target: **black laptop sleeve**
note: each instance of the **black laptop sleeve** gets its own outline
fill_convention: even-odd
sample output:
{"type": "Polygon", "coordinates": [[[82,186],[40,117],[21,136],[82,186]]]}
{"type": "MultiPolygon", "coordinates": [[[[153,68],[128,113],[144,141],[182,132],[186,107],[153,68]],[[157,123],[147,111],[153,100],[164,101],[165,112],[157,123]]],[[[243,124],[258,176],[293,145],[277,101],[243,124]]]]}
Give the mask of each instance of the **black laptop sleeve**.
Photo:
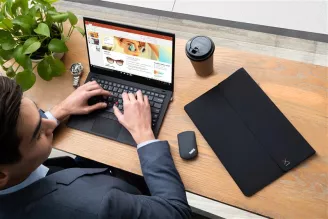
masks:
{"type": "Polygon", "coordinates": [[[221,83],[192,102],[185,106],[185,110],[201,133],[237,184],[245,196],[251,196],[276,179],[299,164],[316,152],[293,126],[243,68],[237,71],[221,83]]]}

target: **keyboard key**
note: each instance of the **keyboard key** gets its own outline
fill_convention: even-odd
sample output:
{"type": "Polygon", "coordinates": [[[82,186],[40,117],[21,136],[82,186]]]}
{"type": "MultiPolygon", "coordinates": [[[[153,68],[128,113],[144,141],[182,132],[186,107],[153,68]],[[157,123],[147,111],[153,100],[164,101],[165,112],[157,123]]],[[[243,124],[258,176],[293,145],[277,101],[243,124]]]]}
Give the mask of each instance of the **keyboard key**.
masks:
{"type": "Polygon", "coordinates": [[[104,84],[104,80],[101,80],[101,83],[104,84]]]}
{"type": "Polygon", "coordinates": [[[105,81],[105,85],[108,85],[108,81],[105,81]]]}
{"type": "Polygon", "coordinates": [[[161,95],[163,94],[159,95],[159,98],[165,98],[165,95],[161,95]]]}
{"type": "Polygon", "coordinates": [[[115,86],[113,89],[114,92],[117,92],[118,90],[117,86],[116,88],[115,86]]]}
{"type": "Polygon", "coordinates": [[[121,104],[118,106],[119,110],[122,110],[123,108],[123,106],[121,104]]]}
{"type": "Polygon", "coordinates": [[[148,91],[145,93],[148,95],[150,95],[150,92],[148,91]]]}
{"type": "Polygon", "coordinates": [[[129,91],[125,90],[122,92],[129,93],[127,92],[129,91]]]}
{"type": "Polygon", "coordinates": [[[120,88],[121,84],[117,84],[117,87],[120,88]]]}
{"type": "Polygon", "coordinates": [[[108,86],[108,89],[106,90],[111,91],[113,90],[113,87],[112,86],[108,86]]]}
{"type": "Polygon", "coordinates": [[[115,83],[113,83],[113,86],[117,86],[117,84],[115,83]]]}
{"type": "Polygon", "coordinates": [[[145,94],[145,90],[142,90],[142,94],[145,94]]]}
{"type": "Polygon", "coordinates": [[[123,91],[123,89],[121,88],[117,90],[119,91],[117,92],[122,93],[123,91]]]}
{"type": "Polygon", "coordinates": [[[154,96],[154,92],[149,93],[153,96],[154,96]]]}
{"type": "Polygon", "coordinates": [[[120,93],[118,97],[121,99],[122,97],[122,93],[121,95],[120,93]]]}
{"type": "Polygon", "coordinates": [[[150,106],[153,107],[154,106],[154,102],[153,101],[149,101],[150,106]]]}
{"type": "Polygon", "coordinates": [[[95,78],[91,78],[91,81],[95,81],[96,79],[95,78]]]}
{"type": "Polygon", "coordinates": [[[135,88],[134,87],[134,92],[135,92],[139,91],[135,88]]]}
{"type": "Polygon", "coordinates": [[[153,113],[158,113],[156,114],[160,113],[160,109],[156,108],[153,108],[152,106],[151,111],[153,113]]]}
{"type": "Polygon", "coordinates": [[[103,88],[104,86],[104,84],[98,84],[103,88]]]}
{"type": "Polygon", "coordinates": [[[117,93],[113,93],[114,98],[115,97],[118,97],[119,94],[117,93]]]}
{"type": "Polygon", "coordinates": [[[156,123],[152,123],[152,124],[153,129],[156,125],[156,123]]]}
{"type": "Polygon", "coordinates": [[[96,80],[98,84],[99,83],[102,81],[99,79],[96,80]]]}
{"type": "Polygon", "coordinates": [[[160,95],[156,93],[155,92],[155,97],[158,97],[160,95]]]}
{"type": "Polygon", "coordinates": [[[121,100],[120,98],[118,101],[119,104],[122,104],[123,102],[122,98],[121,100]]]}
{"type": "Polygon", "coordinates": [[[157,114],[153,114],[152,117],[154,119],[158,119],[159,115],[157,114]]]}
{"type": "Polygon", "coordinates": [[[154,97],[153,96],[149,96],[148,98],[149,100],[153,100],[154,97]]]}
{"type": "Polygon", "coordinates": [[[131,91],[135,90],[131,87],[128,89],[131,91]]]}
{"type": "Polygon", "coordinates": [[[154,107],[159,108],[159,110],[162,106],[162,104],[156,103],[154,103],[154,107]]]}
{"type": "Polygon", "coordinates": [[[164,100],[160,98],[155,97],[153,100],[155,101],[153,102],[162,103],[163,103],[164,100]]]}
{"type": "Polygon", "coordinates": [[[130,88],[127,86],[125,86],[125,90],[128,90],[130,88]]]}
{"type": "Polygon", "coordinates": [[[112,85],[112,82],[109,82],[108,85],[112,85]]]}
{"type": "Polygon", "coordinates": [[[113,102],[113,97],[111,96],[108,97],[108,102],[113,102]]]}
{"type": "Polygon", "coordinates": [[[103,88],[107,90],[108,89],[108,85],[105,84],[103,88]]]}
{"type": "Polygon", "coordinates": [[[152,122],[155,123],[157,122],[157,119],[153,119],[152,122]]]}

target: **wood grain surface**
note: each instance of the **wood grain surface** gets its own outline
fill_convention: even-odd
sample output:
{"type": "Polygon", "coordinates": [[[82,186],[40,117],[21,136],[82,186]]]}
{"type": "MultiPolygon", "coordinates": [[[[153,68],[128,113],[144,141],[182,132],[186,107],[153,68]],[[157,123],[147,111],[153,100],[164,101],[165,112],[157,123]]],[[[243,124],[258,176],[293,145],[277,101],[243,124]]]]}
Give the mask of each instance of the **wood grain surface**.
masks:
{"type": "MultiPolygon", "coordinates": [[[[204,78],[197,76],[184,52],[185,40],[176,39],[175,86],[174,100],[170,105],[160,132],[159,139],[169,141],[174,161],[188,191],[222,202],[274,218],[328,218],[328,96],[328,68],[319,66],[254,54],[223,48],[217,48],[214,55],[215,71],[210,77],[204,78]],[[226,78],[241,67],[244,67],[290,121],[312,146],[316,150],[317,154],[280,178],[250,198],[245,197],[185,112],[184,106],[226,78]],[[180,158],[178,150],[177,134],[190,129],[196,133],[199,150],[199,155],[195,161],[185,161],[180,158]]],[[[55,134],[54,147],[58,149],[88,158],[138,174],[142,174],[136,149],[130,146],[68,128],[63,123],[55,134]]],[[[75,62],[81,62],[85,68],[83,79],[85,79],[89,70],[85,39],[75,32],[67,44],[70,50],[64,57],[67,71],[64,75],[49,82],[44,81],[38,77],[36,85],[24,94],[32,99],[42,108],[46,110],[58,103],[73,91],[72,84],[72,78],[68,68],[75,62]]]]}

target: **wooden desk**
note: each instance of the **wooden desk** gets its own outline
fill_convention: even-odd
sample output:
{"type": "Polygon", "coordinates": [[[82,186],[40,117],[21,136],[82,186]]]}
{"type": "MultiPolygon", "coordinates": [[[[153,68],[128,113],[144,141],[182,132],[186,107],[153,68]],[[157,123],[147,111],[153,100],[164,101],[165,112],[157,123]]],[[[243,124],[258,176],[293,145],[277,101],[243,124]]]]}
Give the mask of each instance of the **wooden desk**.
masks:
{"type": "MultiPolygon", "coordinates": [[[[170,106],[160,133],[160,139],[169,141],[173,158],[188,191],[232,205],[268,216],[276,218],[328,218],[328,97],[328,68],[281,59],[223,48],[217,48],[215,54],[215,71],[213,75],[207,78],[201,78],[196,75],[184,52],[185,40],[177,39],[176,46],[175,81],[175,89],[174,100],[170,106]],[[223,80],[240,67],[244,67],[259,84],[279,108],[312,146],[317,151],[317,155],[308,160],[250,198],[245,197],[194,125],[183,109],[185,105],[223,80]],[[196,132],[199,149],[199,155],[196,160],[187,162],[180,159],[178,149],[177,134],[188,129],[196,132]]],[[[54,144],[55,148],[85,157],[138,174],[141,174],[137,153],[135,148],[103,138],[71,129],[62,125],[56,134],[54,144]]],[[[66,97],[73,89],[71,85],[72,79],[69,70],[65,75],[50,82],[45,82],[38,77],[36,85],[25,94],[34,100],[44,109],[48,109],[66,97]]],[[[73,62],[82,62],[85,68],[84,80],[89,71],[85,40],[76,32],[68,43],[70,50],[64,58],[68,70],[73,62]]]]}

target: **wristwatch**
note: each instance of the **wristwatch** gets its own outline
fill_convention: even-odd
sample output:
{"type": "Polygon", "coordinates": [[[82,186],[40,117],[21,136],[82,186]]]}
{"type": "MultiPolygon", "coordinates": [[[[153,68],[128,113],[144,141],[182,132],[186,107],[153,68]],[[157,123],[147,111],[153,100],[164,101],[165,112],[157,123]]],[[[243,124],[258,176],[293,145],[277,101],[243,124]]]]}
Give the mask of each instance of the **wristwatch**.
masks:
{"type": "Polygon", "coordinates": [[[80,83],[80,78],[83,72],[83,68],[84,69],[82,64],[80,63],[75,63],[71,66],[70,70],[73,76],[73,87],[75,88],[79,87],[80,83]]]}

